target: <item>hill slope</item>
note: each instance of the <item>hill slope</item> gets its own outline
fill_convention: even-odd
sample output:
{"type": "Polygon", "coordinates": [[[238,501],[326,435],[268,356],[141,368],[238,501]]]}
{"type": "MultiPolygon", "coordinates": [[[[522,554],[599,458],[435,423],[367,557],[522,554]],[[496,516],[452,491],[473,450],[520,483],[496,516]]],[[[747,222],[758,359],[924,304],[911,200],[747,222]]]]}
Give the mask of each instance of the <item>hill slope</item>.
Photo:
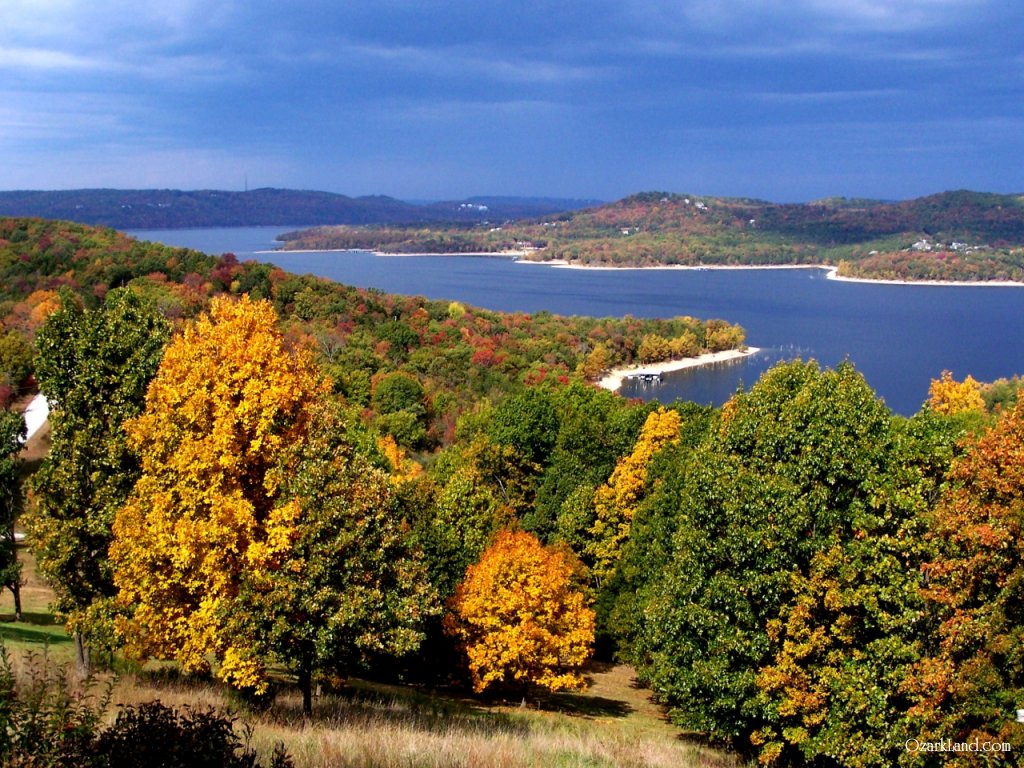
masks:
{"type": "Polygon", "coordinates": [[[954,191],[896,203],[835,198],[807,204],[777,204],[758,200],[704,197],[656,192],[638,194],[605,206],[565,213],[555,218],[524,220],[502,227],[465,226],[413,231],[402,227],[326,228],[286,235],[286,248],[365,248],[401,252],[430,252],[527,250],[533,259],[613,266],[835,264],[842,274],[898,279],[1024,280],[1024,196],[954,191]]]}
{"type": "Polygon", "coordinates": [[[30,216],[126,229],[309,224],[360,224],[503,221],[508,219],[543,215],[590,205],[596,202],[548,198],[472,198],[468,200],[415,204],[404,202],[385,196],[350,197],[326,192],[263,188],[245,192],[206,190],[195,191],[90,189],[59,191],[18,191],[0,192],[0,216],[30,216]]]}

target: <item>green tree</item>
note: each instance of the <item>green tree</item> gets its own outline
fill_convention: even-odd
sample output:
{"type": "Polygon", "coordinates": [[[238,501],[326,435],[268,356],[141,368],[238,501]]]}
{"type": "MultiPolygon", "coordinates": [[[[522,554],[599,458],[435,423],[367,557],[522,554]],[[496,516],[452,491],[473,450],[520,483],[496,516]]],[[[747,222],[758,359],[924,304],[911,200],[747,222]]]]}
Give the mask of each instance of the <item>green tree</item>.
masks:
{"type": "Polygon", "coordinates": [[[98,310],[84,311],[70,294],[64,294],[59,308],[38,332],[36,374],[41,390],[49,401],[52,442],[50,453],[32,482],[39,504],[26,523],[39,568],[55,592],[54,607],[75,635],[78,664],[89,667],[88,645],[110,642],[109,608],[115,589],[107,554],[115,511],[123,504],[140,473],[137,454],[128,446],[122,425],[141,412],[149,382],[155,374],[171,329],[155,307],[127,288],[109,292],[98,310]]]}
{"type": "Polygon", "coordinates": [[[767,625],[793,597],[792,575],[805,572],[814,555],[831,545],[848,520],[867,504],[889,426],[889,412],[849,363],[823,373],[815,363],[796,362],[773,367],[748,393],[739,393],[724,407],[719,432],[688,456],[679,470],[685,479],[670,486],[679,494],[673,501],[677,516],[669,564],[652,581],[633,653],[641,672],[660,698],[670,705],[673,719],[679,724],[749,748],[749,736],[763,723],[756,697],[757,670],[769,663],[777,649],[767,625]]]}
{"type": "Polygon", "coordinates": [[[305,440],[290,447],[282,456],[277,470],[282,506],[271,516],[280,521],[280,532],[292,540],[286,548],[269,547],[253,554],[242,578],[238,599],[230,603],[228,621],[237,635],[253,639],[248,651],[259,658],[280,660],[297,674],[305,714],[311,713],[313,674],[326,672],[347,676],[381,654],[402,655],[418,648],[425,618],[438,611],[422,559],[410,549],[386,474],[372,466],[354,450],[346,420],[338,407],[324,402],[311,413],[311,429],[305,440]]]}
{"type": "Polygon", "coordinates": [[[0,335],[0,389],[6,387],[12,392],[16,392],[31,372],[33,368],[33,353],[31,345],[26,341],[22,335],[13,330],[0,335]]]}
{"type": "Polygon", "coordinates": [[[505,398],[493,410],[489,427],[490,438],[497,444],[510,446],[529,461],[540,464],[547,461],[557,439],[559,422],[552,396],[548,390],[539,388],[529,388],[505,398]]]}
{"type": "Polygon", "coordinates": [[[426,436],[426,421],[425,392],[421,383],[412,375],[402,372],[394,372],[383,376],[374,387],[371,403],[378,413],[377,426],[382,432],[393,435],[398,444],[413,448],[419,447],[426,436]]]}
{"type": "Polygon", "coordinates": [[[16,621],[21,619],[21,565],[17,557],[14,530],[15,524],[23,510],[24,498],[19,468],[20,462],[18,458],[26,432],[24,419],[21,414],[8,411],[0,411],[0,586],[10,590],[14,601],[16,621]]]}
{"type": "Polygon", "coordinates": [[[836,764],[857,768],[892,766],[907,756],[904,742],[918,735],[906,717],[913,700],[903,683],[934,638],[935,628],[920,592],[922,567],[935,552],[927,537],[929,507],[937,496],[951,460],[957,435],[956,422],[925,410],[909,421],[896,420],[889,435],[885,471],[876,477],[870,504],[854,510],[843,536],[813,556],[808,572],[793,574],[793,598],[767,626],[776,650],[772,662],[760,670],[757,682],[766,718],[771,722],[754,735],[762,763],[788,763],[801,758],[809,764],[836,764]]]}
{"type": "Polygon", "coordinates": [[[522,520],[523,527],[545,541],[549,541],[557,528],[557,520],[564,502],[580,485],[587,484],[596,487],[604,483],[613,471],[617,460],[631,449],[648,413],[655,405],[634,405],[611,393],[578,382],[555,392],[555,405],[558,418],[558,432],[538,483],[536,502],[522,520]]]}

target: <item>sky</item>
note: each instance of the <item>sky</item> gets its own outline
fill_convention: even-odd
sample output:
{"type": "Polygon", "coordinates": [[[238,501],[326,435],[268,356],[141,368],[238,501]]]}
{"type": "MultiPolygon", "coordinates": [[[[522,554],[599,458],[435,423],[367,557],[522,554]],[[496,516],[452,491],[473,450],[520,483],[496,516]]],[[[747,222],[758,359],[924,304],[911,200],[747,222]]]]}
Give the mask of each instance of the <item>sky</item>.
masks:
{"type": "Polygon", "coordinates": [[[142,188],[223,189],[274,187],[323,190],[352,195],[384,194],[408,200],[457,199],[475,195],[520,195],[612,199],[649,190],[798,202],[833,196],[903,199],[957,188],[1024,193],[1024,3],[1014,0],[490,0],[437,2],[398,0],[0,0],[0,189],[142,188]]]}

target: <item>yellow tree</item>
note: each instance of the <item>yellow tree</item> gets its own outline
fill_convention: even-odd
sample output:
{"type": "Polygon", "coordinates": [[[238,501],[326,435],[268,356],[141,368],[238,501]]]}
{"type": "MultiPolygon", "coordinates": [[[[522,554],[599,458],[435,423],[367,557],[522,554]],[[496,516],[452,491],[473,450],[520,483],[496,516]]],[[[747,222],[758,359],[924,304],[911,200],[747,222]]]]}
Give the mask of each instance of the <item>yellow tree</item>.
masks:
{"type": "Polygon", "coordinates": [[[466,652],[475,691],[480,692],[494,684],[518,687],[537,686],[551,691],[583,687],[584,681],[578,670],[589,657],[593,643],[595,617],[584,596],[573,584],[574,564],[564,552],[545,548],[532,534],[503,530],[477,563],[469,567],[450,604],[452,611],[445,619],[445,630],[460,641],[466,652]]]}
{"type": "Polygon", "coordinates": [[[985,408],[984,400],[981,394],[981,385],[969,375],[961,382],[957,382],[950,371],[946,370],[941,373],[941,378],[932,380],[929,389],[929,405],[934,412],[946,415],[953,415],[964,412],[973,411],[984,412],[985,408]]]}
{"type": "Polygon", "coordinates": [[[677,411],[659,408],[648,416],[631,454],[619,460],[608,482],[597,490],[594,496],[595,522],[591,532],[592,539],[586,550],[593,560],[593,574],[599,579],[606,579],[614,570],[622,545],[628,537],[633,516],[646,487],[649,465],[654,455],[667,444],[679,442],[680,436],[680,417],[677,411]]]}
{"type": "Polygon", "coordinates": [[[239,664],[236,660],[246,657],[225,630],[227,614],[246,563],[272,560],[267,548],[288,548],[291,522],[274,509],[277,492],[272,469],[284,448],[303,438],[309,405],[323,389],[309,355],[292,355],[285,346],[270,303],[243,300],[213,299],[209,314],[188,325],[168,347],[147,396],[144,414],[126,424],[129,442],[141,454],[142,474],[127,502],[115,515],[111,552],[119,603],[132,614],[119,627],[132,656],[175,659],[188,671],[205,670],[211,654],[223,661],[217,674],[239,686],[259,686],[263,678],[255,663],[239,664]]]}

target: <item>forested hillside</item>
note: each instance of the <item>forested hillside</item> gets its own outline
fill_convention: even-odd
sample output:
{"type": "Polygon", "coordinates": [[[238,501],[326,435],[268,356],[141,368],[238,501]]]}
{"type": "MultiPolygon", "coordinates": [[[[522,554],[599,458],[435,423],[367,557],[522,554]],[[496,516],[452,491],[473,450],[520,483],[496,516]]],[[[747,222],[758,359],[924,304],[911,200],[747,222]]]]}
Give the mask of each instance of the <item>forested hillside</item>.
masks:
{"type": "Polygon", "coordinates": [[[605,206],[501,226],[470,226],[424,229],[385,227],[325,227],[284,236],[285,248],[366,248],[393,252],[526,251],[528,259],[565,260],[575,264],[622,266],[836,264],[841,275],[896,279],[975,280],[1024,280],[1024,197],[958,191],[894,203],[833,198],[809,204],[776,204],[763,201],[645,192],[605,206]]]}
{"type": "Polygon", "coordinates": [[[267,188],[242,192],[221,190],[145,190],[89,189],[53,191],[0,191],[0,216],[49,218],[124,229],[213,227],[314,224],[359,224],[504,221],[508,219],[537,216],[593,205],[595,201],[543,198],[484,197],[465,200],[413,204],[382,195],[354,197],[325,192],[267,188]]]}
{"type": "MultiPolygon", "coordinates": [[[[420,697],[427,730],[441,730],[452,705],[425,692],[437,687],[477,702],[509,701],[570,711],[605,733],[626,713],[617,703],[569,697],[599,669],[590,660],[628,662],[682,734],[700,737],[762,764],[860,768],[1017,765],[1024,733],[1015,713],[1024,697],[1024,515],[1024,406],[1017,381],[988,386],[939,374],[918,415],[894,416],[850,363],[824,371],[813,361],[782,362],[719,409],[682,402],[665,405],[628,401],[587,382],[588,372],[654,347],[680,351],[740,340],[735,326],[686,318],[648,322],[491,313],[456,304],[362,291],[233,259],[133,242],[112,231],[34,220],[0,222],[5,360],[19,361],[20,386],[37,384],[53,405],[51,451],[27,485],[31,499],[24,512],[15,418],[4,418],[2,575],[9,591],[18,587],[14,524],[22,526],[82,665],[163,660],[160,673],[230,690],[280,723],[299,723],[286,738],[322,727],[316,716],[358,675],[420,697]],[[935,751],[943,743],[980,745],[951,754],[935,751]]],[[[645,765],[651,753],[644,734],[631,734],[627,747],[509,756],[486,764],[645,765]]],[[[84,754],[97,755],[106,734],[77,707],[64,707],[37,728],[84,754]]],[[[29,690],[0,657],[0,693],[13,734],[31,732],[29,690]]],[[[443,764],[429,756],[356,760],[359,765],[476,765],[478,743],[443,764]]],[[[0,741],[0,759],[34,755],[48,739],[0,741]]],[[[484,735],[494,742],[520,737],[507,721],[484,735]]]]}
{"type": "MultiPolygon", "coordinates": [[[[310,276],[293,275],[266,264],[240,263],[230,254],[215,256],[133,240],[112,230],[32,219],[0,219],[0,300],[7,345],[23,349],[66,288],[88,307],[96,305],[113,288],[128,286],[154,301],[166,317],[177,321],[198,316],[213,295],[225,294],[271,300],[294,344],[312,348],[340,394],[366,409],[379,426],[407,448],[429,449],[451,440],[458,415],[482,397],[499,394],[524,382],[565,381],[577,374],[594,380],[606,368],[637,362],[642,350],[645,362],[737,347],[743,342],[743,330],[719,319],[707,322],[689,317],[660,320],[560,317],[549,314],[496,313],[464,305],[357,289],[310,276]]],[[[22,367],[4,373],[9,387],[28,371],[22,367]]]]}

